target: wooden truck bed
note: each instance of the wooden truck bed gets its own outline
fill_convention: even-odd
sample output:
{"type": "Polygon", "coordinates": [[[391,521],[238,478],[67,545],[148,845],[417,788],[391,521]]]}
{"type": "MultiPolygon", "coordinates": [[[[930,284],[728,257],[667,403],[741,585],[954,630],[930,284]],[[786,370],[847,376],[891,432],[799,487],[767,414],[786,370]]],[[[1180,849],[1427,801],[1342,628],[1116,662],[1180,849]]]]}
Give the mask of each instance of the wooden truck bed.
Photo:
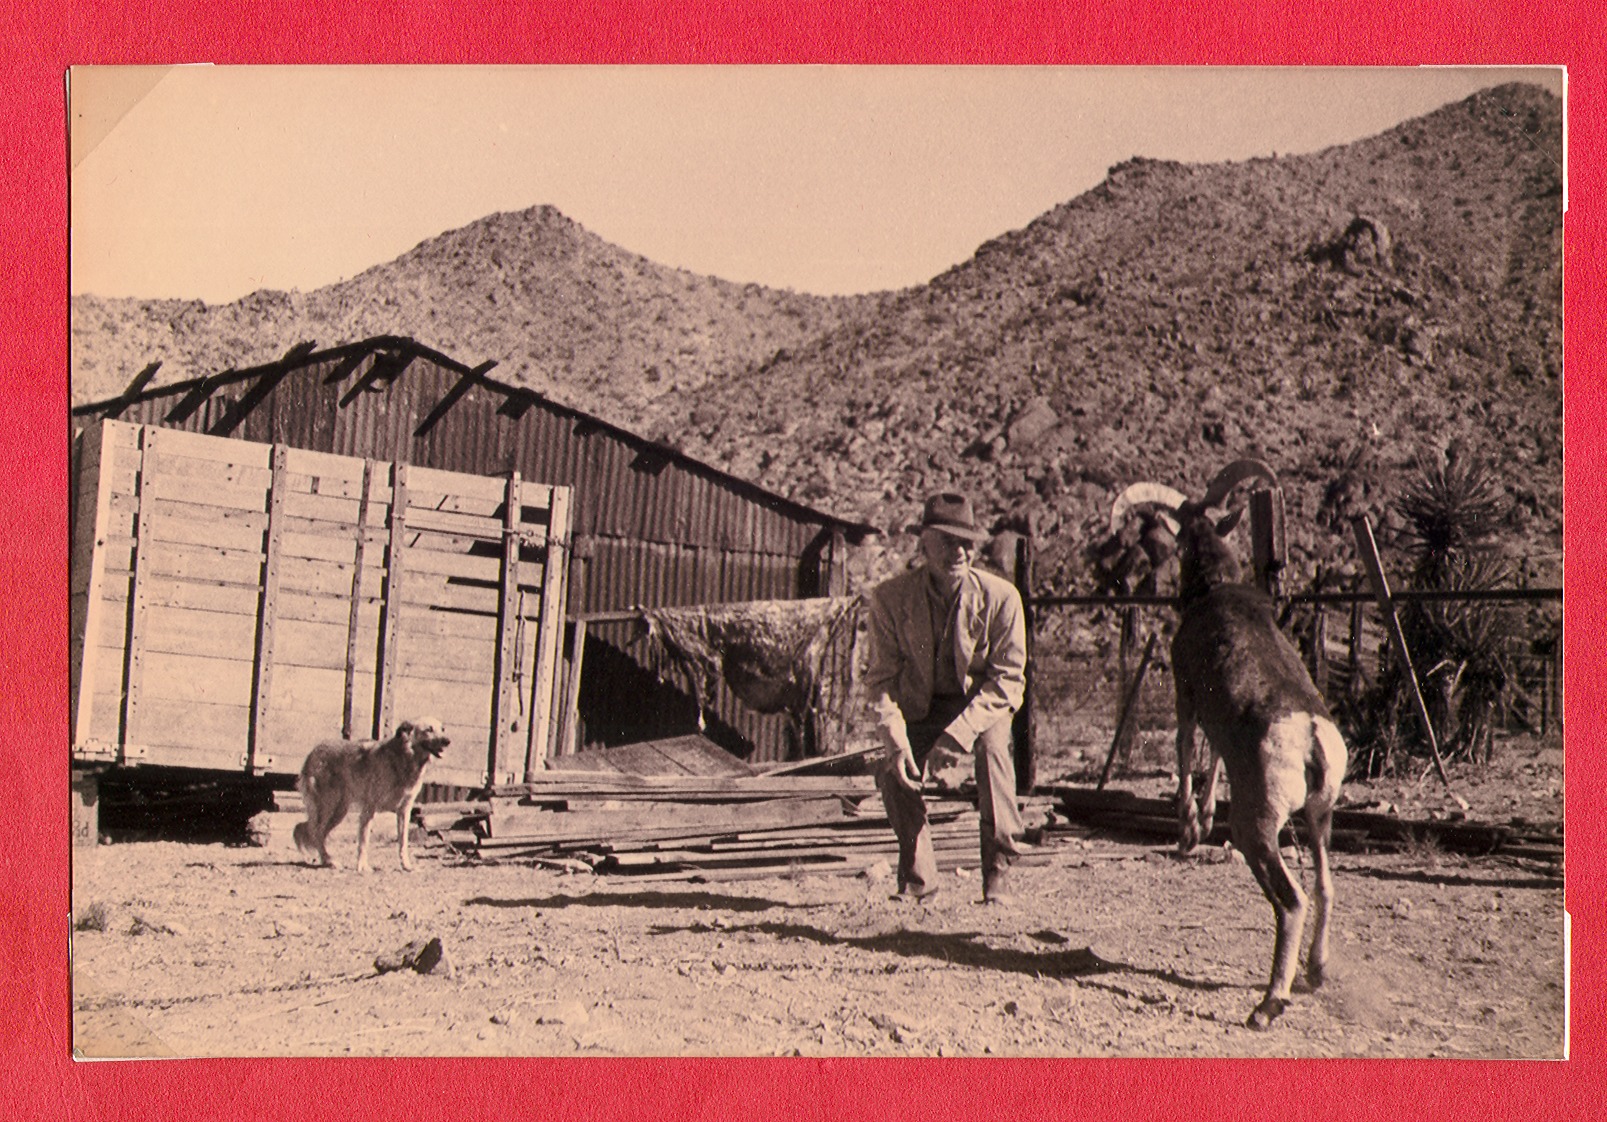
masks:
{"type": "Polygon", "coordinates": [[[312,744],[334,736],[379,736],[413,715],[443,719],[454,742],[430,775],[433,782],[477,786],[518,781],[543,767],[555,729],[556,662],[565,618],[570,489],[354,458],[107,420],[84,431],[75,454],[70,601],[73,762],[158,765],[267,775],[295,773],[312,744]]]}

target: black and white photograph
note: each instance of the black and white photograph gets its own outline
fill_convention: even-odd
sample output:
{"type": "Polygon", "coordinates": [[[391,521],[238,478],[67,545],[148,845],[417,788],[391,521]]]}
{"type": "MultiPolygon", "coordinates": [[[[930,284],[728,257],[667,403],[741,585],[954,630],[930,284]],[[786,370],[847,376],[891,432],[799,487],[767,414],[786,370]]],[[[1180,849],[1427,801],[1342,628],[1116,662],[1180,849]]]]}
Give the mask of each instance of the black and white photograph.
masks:
{"type": "Polygon", "coordinates": [[[1561,1060],[1568,1049],[1569,935],[1563,881],[1563,236],[1568,78],[1562,67],[558,66],[190,66],[75,66],[66,74],[70,173],[69,660],[72,1053],[76,1057],[1223,1057],[1561,1060]]]}

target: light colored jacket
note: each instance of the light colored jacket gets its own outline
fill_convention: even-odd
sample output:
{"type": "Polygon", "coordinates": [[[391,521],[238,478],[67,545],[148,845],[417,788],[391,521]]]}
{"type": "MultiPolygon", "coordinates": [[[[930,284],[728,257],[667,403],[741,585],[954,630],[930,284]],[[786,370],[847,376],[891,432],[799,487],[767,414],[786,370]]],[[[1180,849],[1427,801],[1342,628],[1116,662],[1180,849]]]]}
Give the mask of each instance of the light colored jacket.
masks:
{"type": "MultiPolygon", "coordinates": [[[[956,671],[967,697],[967,705],[945,730],[963,747],[970,749],[981,732],[1018,711],[1024,698],[1027,651],[1023,605],[1015,586],[1002,578],[974,568],[967,573],[958,594],[955,646],[956,671]]],[[[908,748],[907,722],[927,716],[933,699],[934,638],[927,588],[929,578],[923,566],[881,582],[870,594],[868,614],[868,665],[864,680],[868,699],[884,738],[891,747],[908,748]]]]}

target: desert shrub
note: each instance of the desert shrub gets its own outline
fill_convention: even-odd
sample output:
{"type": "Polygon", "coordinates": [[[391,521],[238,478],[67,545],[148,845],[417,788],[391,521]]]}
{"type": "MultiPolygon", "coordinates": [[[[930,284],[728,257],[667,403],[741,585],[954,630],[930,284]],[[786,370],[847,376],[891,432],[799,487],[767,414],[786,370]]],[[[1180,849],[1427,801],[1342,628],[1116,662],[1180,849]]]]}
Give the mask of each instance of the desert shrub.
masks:
{"type": "MultiPolygon", "coordinates": [[[[1452,599],[1407,600],[1399,610],[1402,629],[1418,673],[1419,684],[1438,740],[1445,756],[1489,760],[1495,730],[1507,720],[1519,696],[1515,659],[1523,642],[1521,613],[1500,600],[1452,599]]],[[[1405,587],[1424,591],[1477,593],[1512,586],[1515,569],[1491,543],[1505,516],[1507,501],[1492,467],[1452,449],[1442,460],[1426,460],[1396,508],[1403,519],[1401,542],[1411,563],[1405,587]]],[[[1389,657],[1357,731],[1369,750],[1370,771],[1381,770],[1397,746],[1426,753],[1427,744],[1410,701],[1404,667],[1389,657]]]]}
{"type": "Polygon", "coordinates": [[[80,910],[74,918],[73,926],[75,931],[106,931],[108,927],[109,908],[102,902],[97,901],[89,904],[80,910]]]}

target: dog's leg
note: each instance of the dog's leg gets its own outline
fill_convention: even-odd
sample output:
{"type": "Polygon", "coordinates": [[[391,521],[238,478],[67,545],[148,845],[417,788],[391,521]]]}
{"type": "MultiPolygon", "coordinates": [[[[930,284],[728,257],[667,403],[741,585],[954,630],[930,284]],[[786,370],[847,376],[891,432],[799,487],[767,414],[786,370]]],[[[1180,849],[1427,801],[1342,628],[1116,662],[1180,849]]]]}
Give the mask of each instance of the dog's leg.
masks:
{"type": "Polygon", "coordinates": [[[309,759],[304,765],[297,782],[297,788],[303,795],[306,818],[304,822],[296,824],[293,831],[293,840],[299,851],[310,856],[322,856],[321,834],[319,830],[322,791],[312,771],[313,759],[309,759]]]}
{"type": "Polygon", "coordinates": [[[348,796],[343,786],[328,796],[332,800],[321,809],[317,824],[311,827],[322,866],[333,868],[340,867],[337,859],[332,856],[327,847],[329,836],[346,815],[348,808],[348,796]]]}
{"type": "Polygon", "coordinates": [[[406,798],[398,809],[396,817],[397,825],[399,858],[401,866],[404,870],[411,871],[414,867],[409,850],[409,827],[413,798],[406,798]]]}
{"type": "Polygon", "coordinates": [[[368,858],[368,847],[370,832],[374,815],[373,809],[366,804],[360,809],[358,831],[358,846],[356,866],[356,871],[360,873],[369,871],[368,858]]]}

